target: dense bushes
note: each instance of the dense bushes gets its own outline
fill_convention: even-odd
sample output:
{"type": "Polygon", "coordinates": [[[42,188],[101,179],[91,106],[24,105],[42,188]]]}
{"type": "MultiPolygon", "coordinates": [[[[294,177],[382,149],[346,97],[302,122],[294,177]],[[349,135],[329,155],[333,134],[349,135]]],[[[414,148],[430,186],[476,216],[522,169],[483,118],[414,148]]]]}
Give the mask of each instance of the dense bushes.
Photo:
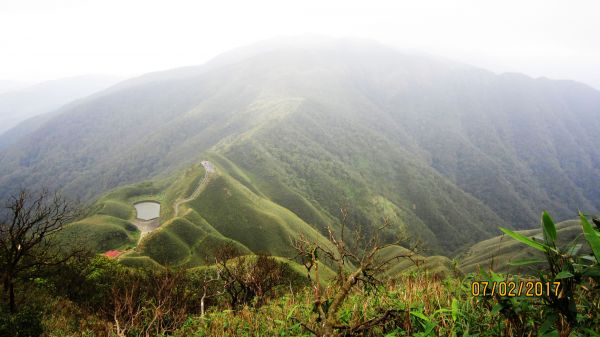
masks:
{"type": "Polygon", "coordinates": [[[0,308],[0,336],[11,337],[34,337],[41,336],[43,332],[42,319],[42,315],[39,309],[35,307],[23,307],[19,312],[12,314],[7,310],[0,308]]]}
{"type": "MultiPolygon", "coordinates": [[[[123,336],[165,335],[174,336],[202,336],[277,335],[304,336],[312,334],[302,325],[308,322],[318,324],[318,316],[315,312],[314,287],[294,284],[292,278],[278,282],[277,286],[264,297],[239,296],[234,308],[230,296],[225,289],[226,284],[236,290],[245,287],[257,289],[257,285],[237,284],[213,266],[186,271],[148,270],[129,269],[103,257],[96,257],[81,272],[81,286],[74,289],[64,286],[61,295],[55,290],[60,286],[54,283],[67,278],[65,274],[38,286],[48,290],[45,295],[47,307],[32,311],[26,306],[7,323],[5,316],[1,322],[3,328],[20,326],[23,317],[43,317],[43,326],[47,334],[61,336],[107,336],[111,334],[123,336]]],[[[498,298],[490,296],[473,297],[470,288],[471,281],[485,280],[490,274],[470,275],[461,280],[455,278],[441,279],[418,272],[390,280],[374,288],[355,287],[335,314],[339,326],[359,326],[366,322],[376,322],[366,329],[349,335],[372,336],[465,336],[528,335],[544,329],[551,335],[556,325],[546,326],[542,312],[549,308],[542,298],[498,298]],[[387,313],[386,319],[380,318],[387,313]]],[[[600,314],[585,302],[599,299],[579,288],[576,292],[577,306],[580,310],[579,321],[581,325],[571,336],[593,335],[588,329],[597,329],[600,314]],[[585,306],[590,310],[582,311],[585,306]]],[[[252,281],[252,270],[262,265],[256,257],[237,258],[228,262],[228,267],[247,264],[239,269],[240,275],[252,281]]],[[[506,276],[494,275],[503,280],[506,276]]]]}
{"type": "MultiPolygon", "coordinates": [[[[545,258],[545,262],[536,259],[512,262],[522,265],[531,265],[546,262],[548,268],[539,272],[537,276],[542,283],[554,284],[556,291],[540,292],[543,303],[539,308],[542,323],[539,328],[542,333],[556,333],[562,336],[569,336],[572,332],[590,333],[592,329],[597,329],[600,322],[600,231],[592,227],[584,214],[579,214],[584,237],[589,247],[590,254],[583,253],[582,245],[574,241],[562,247],[557,244],[557,230],[554,222],[548,213],[544,212],[540,223],[543,230],[543,238],[530,238],[507,229],[501,228],[506,234],[530,247],[542,252],[545,258]]],[[[528,308],[528,303],[519,300],[509,301],[498,297],[498,305],[500,312],[517,326],[523,326],[526,319],[523,315],[523,307],[528,308]]],[[[492,274],[492,280],[502,280],[502,278],[492,274]]],[[[600,222],[595,220],[597,227],[600,222]]]]}
{"type": "MultiPolygon", "coordinates": [[[[82,317],[91,316],[104,323],[91,328],[98,336],[112,332],[120,336],[136,336],[140,335],[153,336],[173,332],[182,326],[189,316],[196,315],[202,316],[206,308],[213,307],[237,309],[246,305],[254,305],[258,306],[273,297],[291,289],[297,289],[300,275],[292,270],[288,265],[268,256],[226,256],[231,252],[223,247],[219,262],[216,266],[184,270],[129,268],[100,255],[87,260],[71,261],[58,271],[46,277],[40,288],[45,291],[45,295],[57,301],[68,301],[77,308],[82,317]]],[[[60,319],[51,314],[45,318],[51,321],[60,319]]],[[[49,322],[50,327],[57,322],[49,322]]]]}
{"type": "Polygon", "coordinates": [[[473,295],[471,286],[474,281],[497,282],[533,278],[525,275],[502,275],[487,271],[468,275],[464,278],[431,276],[417,267],[414,272],[385,280],[378,272],[398,258],[412,258],[409,252],[392,256],[377,254],[386,245],[375,240],[358,254],[351,251],[334,231],[328,232],[334,248],[321,247],[301,237],[293,245],[299,252],[298,259],[307,272],[304,276],[290,262],[263,255],[242,255],[232,244],[216,248],[214,265],[184,270],[174,270],[163,268],[130,268],[103,256],[83,255],[70,259],[59,268],[48,268],[19,284],[15,290],[20,300],[17,312],[10,313],[3,307],[0,312],[0,336],[189,336],[240,335],[289,336],[323,335],[332,336],[528,336],[595,336],[600,325],[600,289],[598,279],[598,259],[600,234],[581,216],[582,228],[590,249],[571,245],[557,248],[553,223],[549,216],[543,215],[544,239],[531,239],[506,230],[511,236],[545,251],[549,269],[541,271],[534,279],[544,281],[562,281],[565,288],[559,293],[536,297],[517,296],[511,297],[487,293],[473,295]],[[325,264],[336,267],[334,277],[325,277],[325,264]]]}

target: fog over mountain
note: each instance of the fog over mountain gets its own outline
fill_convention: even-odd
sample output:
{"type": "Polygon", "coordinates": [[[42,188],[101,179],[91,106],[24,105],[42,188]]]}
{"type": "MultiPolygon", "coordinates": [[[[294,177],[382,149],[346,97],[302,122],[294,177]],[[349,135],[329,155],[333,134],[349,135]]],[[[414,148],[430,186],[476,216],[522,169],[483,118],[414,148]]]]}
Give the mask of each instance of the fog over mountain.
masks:
{"type": "Polygon", "coordinates": [[[21,89],[31,85],[31,84],[24,82],[8,80],[0,80],[0,94],[4,94],[4,93],[21,89]]]}
{"type": "Polygon", "coordinates": [[[119,78],[110,76],[92,75],[86,75],[55,80],[27,86],[13,82],[6,81],[5,92],[2,91],[3,82],[0,82],[0,135],[6,131],[14,127],[24,120],[55,110],[74,100],[79,99],[106,88],[114,84],[120,80],[119,78]]]}
{"type": "Polygon", "coordinates": [[[61,189],[66,193],[90,201],[111,188],[167,174],[204,158],[209,152],[224,159],[260,188],[261,195],[299,215],[305,222],[314,223],[309,207],[336,218],[340,205],[350,204],[356,221],[367,225],[379,221],[384,209],[398,224],[417,229],[430,245],[449,251],[495,234],[498,225],[528,228],[536,225],[540,211],[547,208],[558,220],[572,217],[578,209],[597,213],[600,207],[600,141],[596,131],[600,129],[600,92],[586,85],[570,81],[535,79],[519,74],[496,74],[482,69],[427,56],[405,53],[373,41],[356,39],[319,39],[268,43],[229,52],[203,65],[145,75],[122,83],[102,93],[65,106],[29,134],[0,152],[0,198],[23,186],[42,186],[61,189]]]}
{"type": "Polygon", "coordinates": [[[93,0],[0,0],[0,176],[0,337],[72,336],[596,336],[600,331],[600,158],[600,1],[518,0],[488,1],[305,0],[301,1],[93,0]]]}

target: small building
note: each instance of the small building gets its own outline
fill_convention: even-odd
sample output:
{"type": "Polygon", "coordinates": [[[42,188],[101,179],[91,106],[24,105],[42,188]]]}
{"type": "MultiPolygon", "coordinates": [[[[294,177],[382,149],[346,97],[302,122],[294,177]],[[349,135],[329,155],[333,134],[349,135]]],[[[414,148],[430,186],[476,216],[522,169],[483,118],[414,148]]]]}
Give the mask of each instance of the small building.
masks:
{"type": "Polygon", "coordinates": [[[124,252],[117,250],[110,250],[106,252],[103,255],[107,256],[109,258],[116,258],[122,254],[124,252]]]}

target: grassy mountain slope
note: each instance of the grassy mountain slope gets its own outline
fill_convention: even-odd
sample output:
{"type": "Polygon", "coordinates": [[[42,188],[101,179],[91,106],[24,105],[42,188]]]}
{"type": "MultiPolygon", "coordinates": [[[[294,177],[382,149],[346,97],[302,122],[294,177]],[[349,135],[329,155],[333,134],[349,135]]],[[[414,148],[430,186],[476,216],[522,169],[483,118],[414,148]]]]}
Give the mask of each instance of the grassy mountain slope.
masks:
{"type": "MultiPolygon", "coordinates": [[[[394,231],[403,231],[412,238],[419,238],[428,243],[430,248],[443,247],[446,254],[450,254],[463,242],[473,242],[488,236],[493,232],[494,224],[502,223],[501,219],[486,206],[462,191],[449,181],[421,162],[410,153],[400,150],[387,140],[358,124],[339,122],[339,128],[329,131],[327,137],[319,130],[318,107],[307,103],[272,125],[253,132],[251,138],[243,136],[220,149],[224,156],[241,168],[253,179],[264,193],[302,216],[308,212],[292,194],[302,195],[304,200],[311,200],[315,208],[321,208],[326,214],[338,216],[340,207],[347,206],[352,213],[351,225],[372,226],[383,221],[384,214],[390,220],[394,231]]],[[[314,216],[305,215],[304,219],[310,219],[318,223],[314,216]]],[[[321,107],[333,111],[334,107],[321,107]]]]}
{"type": "Polygon", "coordinates": [[[391,263],[389,268],[385,273],[386,276],[393,277],[397,277],[401,274],[416,272],[424,272],[442,277],[448,276],[452,274],[454,269],[451,261],[448,257],[439,255],[427,256],[412,253],[406,248],[399,246],[389,246],[381,251],[378,258],[384,261],[395,256],[410,256],[410,258],[400,258],[391,263]]]}
{"type": "Polygon", "coordinates": [[[302,234],[312,241],[326,244],[326,240],[321,234],[291,211],[269,200],[256,195],[232,178],[223,175],[216,178],[196,200],[190,202],[189,206],[200,214],[222,234],[243,244],[256,253],[267,252],[275,255],[292,257],[293,253],[289,240],[302,234]]]}
{"type": "Polygon", "coordinates": [[[59,234],[60,240],[64,245],[79,245],[95,252],[103,252],[112,249],[126,249],[134,246],[138,239],[139,235],[136,228],[131,222],[111,216],[105,215],[94,215],[69,225],[59,234]]]}
{"type": "MultiPolygon", "coordinates": [[[[515,272],[524,268],[507,264],[511,261],[535,257],[543,260],[542,253],[525,246],[521,243],[505,235],[500,235],[480,242],[472,246],[464,255],[460,257],[460,269],[465,272],[476,272],[481,268],[485,270],[492,269],[498,272],[515,272]]],[[[575,241],[583,243],[583,239],[581,226],[579,220],[569,220],[557,224],[557,234],[559,246],[563,246],[575,241]]],[[[532,229],[518,232],[528,237],[536,237],[543,241],[542,229],[532,229]]],[[[585,252],[587,246],[585,243],[582,248],[585,252]]]]}
{"type": "MultiPolygon", "coordinates": [[[[208,191],[224,201],[226,188],[236,192],[244,215],[222,214],[240,221],[268,218],[270,223],[297,222],[268,203],[274,203],[292,212],[304,223],[318,230],[340,221],[340,207],[348,206],[351,224],[370,228],[382,222],[382,213],[392,222],[393,231],[402,231],[425,242],[434,252],[448,255],[494,234],[498,225],[526,228],[536,223],[539,211],[546,208],[558,219],[565,219],[579,208],[592,214],[600,210],[600,147],[594,131],[600,129],[600,93],[581,84],[494,73],[425,56],[402,53],[370,41],[324,39],[311,44],[276,44],[227,55],[202,67],[174,70],[128,81],[104,93],[67,106],[26,137],[0,152],[0,198],[23,186],[46,186],[89,201],[113,188],[150,179],[163,180],[177,170],[199,161],[205,155],[212,152],[227,177],[218,182],[223,189],[208,191]]],[[[217,206],[205,200],[191,207],[218,212],[217,206]]],[[[230,223],[220,228],[232,235],[230,223]]],[[[289,232],[282,224],[277,235],[289,232]]],[[[204,219],[216,228],[215,219],[204,219]]],[[[275,242],[266,246],[281,250],[275,242]]],[[[164,192],[156,197],[170,198],[164,192]]]]}
{"type": "Polygon", "coordinates": [[[137,216],[133,205],[137,202],[145,200],[154,200],[161,203],[161,218],[170,218],[173,212],[172,206],[176,199],[182,196],[189,196],[192,192],[192,188],[196,186],[204,174],[204,170],[200,164],[189,167],[183,171],[172,175],[163,180],[149,181],[120,187],[110,191],[100,198],[90,207],[84,219],[68,225],[64,233],[64,237],[75,238],[80,235],[81,241],[86,242],[92,251],[101,252],[111,249],[134,247],[139,237],[139,231],[132,223],[137,216]]]}
{"type": "MultiPolygon", "coordinates": [[[[32,117],[51,112],[75,100],[85,97],[102,90],[118,82],[121,79],[108,76],[90,75],[86,75],[49,81],[2,93],[0,91],[0,135],[14,127],[20,123],[32,117]]],[[[0,136],[0,147],[7,143],[11,143],[14,141],[0,136]]]]}
{"type": "Polygon", "coordinates": [[[141,200],[155,200],[161,203],[161,226],[143,237],[135,249],[128,252],[122,257],[127,265],[148,265],[151,260],[163,265],[191,267],[213,263],[216,249],[229,242],[238,248],[239,254],[268,253],[278,256],[290,257],[294,256],[289,239],[302,235],[314,242],[329,245],[324,237],[315,229],[289,210],[255,193],[221,169],[208,175],[206,186],[196,198],[181,205],[177,217],[173,211],[173,204],[178,200],[190,197],[204,177],[205,172],[200,165],[193,165],[178,175],[162,181],[140,183],[115,189],[98,200],[86,218],[67,226],[65,237],[72,238],[78,236],[80,241],[88,243],[90,248],[98,252],[118,248],[124,249],[135,245],[140,233],[133,224],[136,215],[132,204],[141,200]]]}

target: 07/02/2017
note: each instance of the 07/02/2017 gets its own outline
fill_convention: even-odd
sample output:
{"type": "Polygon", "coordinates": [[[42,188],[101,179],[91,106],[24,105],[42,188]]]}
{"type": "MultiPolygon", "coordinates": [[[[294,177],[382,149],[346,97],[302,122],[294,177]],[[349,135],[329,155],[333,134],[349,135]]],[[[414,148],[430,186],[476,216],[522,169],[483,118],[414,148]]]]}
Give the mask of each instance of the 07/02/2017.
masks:
{"type": "Polygon", "coordinates": [[[498,282],[494,281],[473,281],[471,284],[471,295],[475,297],[481,296],[498,295],[504,297],[518,297],[522,296],[531,297],[552,296],[559,297],[561,283],[558,281],[551,282],[533,281],[502,281],[498,282]]]}

